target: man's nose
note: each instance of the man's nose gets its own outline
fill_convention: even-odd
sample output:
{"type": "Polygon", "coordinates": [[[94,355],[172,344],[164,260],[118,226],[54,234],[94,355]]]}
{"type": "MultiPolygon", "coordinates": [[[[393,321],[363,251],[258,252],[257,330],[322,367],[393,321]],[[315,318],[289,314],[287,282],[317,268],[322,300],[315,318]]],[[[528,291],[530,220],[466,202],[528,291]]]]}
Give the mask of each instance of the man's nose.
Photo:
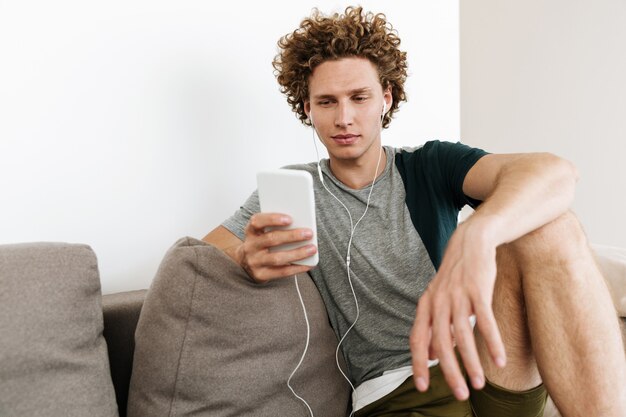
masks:
{"type": "Polygon", "coordinates": [[[353,121],[354,113],[352,106],[348,103],[343,103],[339,102],[336,108],[335,121],[335,125],[339,127],[343,127],[347,126],[352,125],[353,121]]]}

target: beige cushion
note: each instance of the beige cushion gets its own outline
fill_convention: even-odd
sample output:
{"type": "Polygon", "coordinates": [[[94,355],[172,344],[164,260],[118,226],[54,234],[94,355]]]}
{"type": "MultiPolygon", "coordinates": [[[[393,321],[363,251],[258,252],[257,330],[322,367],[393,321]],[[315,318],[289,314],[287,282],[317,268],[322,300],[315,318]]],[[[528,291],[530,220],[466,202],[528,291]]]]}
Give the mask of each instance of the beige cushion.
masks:
{"type": "MultiPolygon", "coordinates": [[[[135,336],[136,344],[129,396],[128,417],[176,416],[309,416],[306,406],[287,389],[287,379],[301,357],[306,342],[306,325],[293,278],[274,281],[264,285],[255,284],[240,267],[218,249],[196,239],[182,238],[165,255],[144,303],[135,336]]],[[[335,362],[336,338],[330,327],[323,302],[308,275],[299,275],[299,282],[311,326],[311,341],[305,360],[291,382],[298,394],[308,401],[316,416],[346,416],[350,388],[337,369],[335,362]]]]}
{"type": "Polygon", "coordinates": [[[58,243],[36,243],[30,244],[0,245],[0,417],[114,417],[118,415],[114,392],[110,376],[106,345],[102,334],[103,330],[100,285],[96,258],[89,246],[58,243]]]}

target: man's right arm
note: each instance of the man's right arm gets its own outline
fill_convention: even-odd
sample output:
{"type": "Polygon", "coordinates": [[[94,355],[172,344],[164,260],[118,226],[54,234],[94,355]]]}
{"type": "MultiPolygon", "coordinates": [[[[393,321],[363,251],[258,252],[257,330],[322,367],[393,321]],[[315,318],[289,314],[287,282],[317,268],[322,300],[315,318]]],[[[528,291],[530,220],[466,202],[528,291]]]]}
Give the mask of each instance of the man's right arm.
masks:
{"type": "Polygon", "coordinates": [[[221,250],[235,261],[236,263],[241,264],[241,262],[237,257],[237,248],[242,245],[243,241],[233,233],[223,226],[220,225],[205,236],[202,240],[207,243],[208,243],[221,250]]]}
{"type": "Polygon", "coordinates": [[[309,271],[312,267],[292,264],[295,261],[305,259],[316,252],[316,247],[312,245],[307,245],[293,250],[270,252],[270,247],[307,240],[311,237],[311,230],[306,229],[274,230],[268,231],[269,227],[289,226],[291,219],[287,216],[274,213],[257,213],[251,217],[245,229],[245,237],[243,241],[223,226],[218,227],[205,236],[202,240],[220,249],[243,268],[254,281],[264,283],[271,280],[290,276],[309,271]]]}

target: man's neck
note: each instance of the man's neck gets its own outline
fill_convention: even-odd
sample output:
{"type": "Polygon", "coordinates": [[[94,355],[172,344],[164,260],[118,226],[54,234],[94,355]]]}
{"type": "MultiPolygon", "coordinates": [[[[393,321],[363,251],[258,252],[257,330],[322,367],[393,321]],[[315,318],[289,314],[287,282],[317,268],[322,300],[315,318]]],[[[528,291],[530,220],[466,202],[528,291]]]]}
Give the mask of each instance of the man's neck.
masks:
{"type": "Polygon", "coordinates": [[[334,176],[345,185],[350,188],[356,190],[361,189],[369,185],[373,182],[375,171],[377,179],[384,171],[386,164],[386,151],[381,147],[377,153],[375,153],[373,160],[343,160],[331,157],[330,156],[329,167],[334,176]],[[378,161],[378,170],[376,165],[378,161]]]}

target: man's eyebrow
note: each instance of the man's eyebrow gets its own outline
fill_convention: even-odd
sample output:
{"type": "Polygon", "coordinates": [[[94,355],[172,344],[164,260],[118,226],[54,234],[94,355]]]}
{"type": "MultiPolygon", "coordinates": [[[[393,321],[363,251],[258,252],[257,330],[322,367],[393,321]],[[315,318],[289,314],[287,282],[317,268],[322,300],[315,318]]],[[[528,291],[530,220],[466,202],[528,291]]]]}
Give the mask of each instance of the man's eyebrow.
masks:
{"type": "MultiPolygon", "coordinates": [[[[361,87],[363,88],[359,88],[348,91],[348,95],[350,95],[350,96],[359,94],[368,93],[372,91],[373,90],[369,87],[361,87]]],[[[312,97],[315,99],[326,99],[335,98],[335,95],[329,94],[322,94],[312,97]]]]}
{"type": "Polygon", "coordinates": [[[372,92],[370,87],[363,87],[361,88],[355,89],[350,91],[349,94],[352,95],[366,93],[372,92]]]}

